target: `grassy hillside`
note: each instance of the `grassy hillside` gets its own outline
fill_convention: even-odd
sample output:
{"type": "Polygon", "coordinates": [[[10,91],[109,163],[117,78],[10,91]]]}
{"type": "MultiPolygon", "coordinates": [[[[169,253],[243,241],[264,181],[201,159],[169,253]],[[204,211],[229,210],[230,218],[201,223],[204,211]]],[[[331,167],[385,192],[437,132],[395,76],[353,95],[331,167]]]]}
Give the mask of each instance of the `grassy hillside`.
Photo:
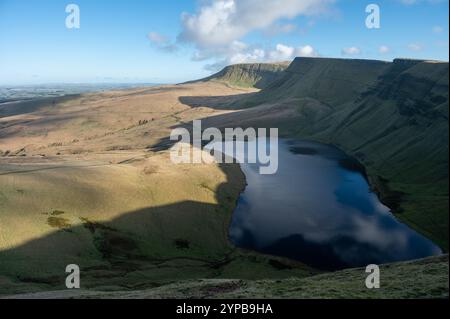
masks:
{"type": "Polygon", "coordinates": [[[366,299],[381,298],[389,299],[448,298],[448,255],[429,258],[422,260],[385,265],[381,266],[380,289],[369,290],[365,287],[366,269],[352,269],[302,278],[292,278],[280,280],[241,280],[217,279],[186,281],[145,290],[110,292],[91,291],[81,290],[77,291],[49,292],[16,296],[15,298],[161,298],[208,298],[212,299],[221,298],[231,299],[238,298],[274,298],[297,299],[323,298],[354,299],[362,298],[366,299]]]}
{"type": "MultiPolygon", "coordinates": [[[[194,295],[202,290],[213,297],[229,296],[242,297],[270,296],[301,297],[315,297],[370,296],[360,288],[361,270],[352,270],[314,277],[318,272],[300,263],[237,249],[228,242],[227,227],[239,193],[246,184],[238,166],[198,165],[172,165],[168,157],[168,136],[172,128],[187,125],[194,119],[203,119],[203,126],[228,127],[242,126],[279,127],[282,135],[333,143],[359,159],[367,168],[372,184],[399,218],[448,250],[448,63],[402,60],[391,63],[377,61],[298,58],[286,70],[269,67],[268,76],[262,75],[263,66],[232,67],[214,78],[196,83],[93,94],[0,105],[0,295],[64,289],[65,265],[76,262],[82,268],[84,289],[107,291],[139,290],[134,297],[144,293],[153,296],[178,295],[175,290],[194,295]],[[327,283],[342,287],[342,292],[324,288],[327,283]],[[254,86],[265,88],[258,93],[254,86]]],[[[448,259],[437,259],[395,266],[386,274],[394,286],[372,297],[438,297],[448,294],[448,286],[441,285],[448,274],[448,259]],[[411,280],[410,272],[423,274],[411,280]]]]}
{"type": "Polygon", "coordinates": [[[2,152],[0,156],[0,294],[7,294],[64,289],[65,265],[75,263],[81,267],[84,287],[107,290],[142,289],[187,279],[212,278],[244,278],[248,279],[302,277],[317,272],[302,264],[237,249],[228,242],[227,228],[237,198],[245,183],[242,173],[237,165],[176,165],[171,162],[167,150],[153,149],[156,142],[167,135],[173,127],[190,120],[227,112],[205,107],[191,107],[179,102],[180,97],[227,95],[246,92],[243,88],[238,90],[216,83],[180,85],[83,95],[69,98],[43,99],[34,104],[28,101],[0,107],[0,137],[2,152]]]}
{"type": "Polygon", "coordinates": [[[260,89],[266,88],[268,86],[274,81],[279,78],[280,74],[289,66],[290,62],[282,62],[278,63],[259,63],[239,64],[228,66],[219,72],[209,77],[194,82],[199,82],[216,81],[239,87],[254,87],[260,89]]]}
{"type": "Polygon", "coordinates": [[[279,127],[282,135],[315,140],[336,145],[357,158],[365,165],[372,183],[384,203],[391,207],[398,217],[448,250],[448,67],[448,63],[398,59],[391,63],[379,61],[309,58],[297,58],[282,75],[261,92],[246,96],[235,103],[234,107],[245,108],[237,114],[221,116],[209,120],[210,125],[229,125],[238,123],[244,126],[254,126],[279,127]]]}
{"type": "Polygon", "coordinates": [[[386,69],[389,65],[389,63],[381,61],[338,59],[314,58],[296,58],[280,76],[269,84],[264,90],[247,101],[249,107],[265,103],[279,99],[294,98],[309,98],[317,100],[331,107],[336,107],[343,103],[353,102],[358,96],[362,92],[369,88],[374,82],[386,69]]]}

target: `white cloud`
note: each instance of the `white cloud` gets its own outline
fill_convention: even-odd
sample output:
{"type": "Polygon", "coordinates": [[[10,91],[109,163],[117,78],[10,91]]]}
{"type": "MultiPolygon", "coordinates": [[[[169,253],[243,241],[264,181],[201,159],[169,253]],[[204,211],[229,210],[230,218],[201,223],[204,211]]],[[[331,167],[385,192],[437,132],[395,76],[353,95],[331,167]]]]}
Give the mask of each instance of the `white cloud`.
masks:
{"type": "Polygon", "coordinates": [[[309,45],[308,45],[301,47],[297,48],[296,52],[296,56],[305,57],[315,57],[319,56],[319,55],[313,47],[309,45]]]}
{"type": "Polygon", "coordinates": [[[147,37],[153,46],[160,50],[167,52],[174,52],[178,50],[178,46],[175,44],[170,42],[169,38],[156,32],[150,32],[147,36],[147,37]]]}
{"type": "Polygon", "coordinates": [[[168,42],[168,38],[156,32],[150,32],[147,36],[149,40],[153,43],[158,44],[164,44],[168,42]]]}
{"type": "Polygon", "coordinates": [[[269,55],[271,60],[278,61],[282,61],[291,59],[294,56],[295,48],[281,44],[277,44],[275,50],[271,51],[269,55]]]}
{"type": "Polygon", "coordinates": [[[235,41],[232,45],[229,54],[214,63],[206,65],[206,69],[210,71],[217,71],[226,66],[232,64],[266,62],[272,62],[289,61],[299,56],[304,57],[315,57],[320,55],[317,52],[312,46],[308,45],[296,47],[293,47],[282,44],[277,44],[275,48],[266,50],[261,48],[247,45],[241,42],[235,41]]]}
{"type": "Polygon", "coordinates": [[[361,49],[353,46],[353,47],[344,48],[341,50],[341,54],[344,56],[350,56],[359,55],[361,53],[361,49]]]}
{"type": "Polygon", "coordinates": [[[302,46],[296,47],[289,46],[282,44],[277,44],[275,48],[267,52],[262,49],[254,49],[251,54],[247,54],[247,59],[240,61],[243,62],[261,62],[268,61],[275,62],[284,61],[288,61],[292,60],[296,57],[315,57],[320,56],[313,47],[309,45],[302,46]]]}
{"type": "Polygon", "coordinates": [[[448,2],[448,0],[398,0],[402,3],[406,5],[412,5],[424,2],[432,4],[435,4],[443,2],[448,2]]]}
{"type": "Polygon", "coordinates": [[[380,46],[378,50],[380,54],[386,54],[390,52],[390,48],[387,46],[385,45],[381,45],[383,46],[380,46]]]}
{"type": "Polygon", "coordinates": [[[195,14],[182,13],[182,31],[177,38],[179,42],[193,45],[196,51],[193,56],[193,60],[203,60],[212,59],[216,61],[206,67],[210,69],[216,69],[226,64],[234,63],[291,60],[297,55],[306,56],[316,56],[317,52],[310,46],[292,47],[280,43],[273,49],[243,43],[241,39],[250,33],[257,31],[267,35],[272,35],[291,32],[297,29],[296,25],[285,21],[301,15],[308,16],[324,13],[335,0],[272,0],[263,3],[259,0],[205,0],[195,14]]]}
{"type": "Polygon", "coordinates": [[[424,48],[423,47],[421,44],[417,43],[412,43],[408,45],[408,49],[412,51],[420,51],[424,48]]]}
{"type": "Polygon", "coordinates": [[[251,48],[243,42],[235,41],[232,47],[233,51],[229,56],[226,63],[230,64],[247,63],[260,61],[264,59],[266,55],[265,51],[261,49],[257,48],[251,48]]]}
{"type": "Polygon", "coordinates": [[[262,3],[258,0],[213,0],[208,2],[198,10],[196,14],[183,13],[182,18],[183,30],[179,37],[180,40],[195,44],[197,48],[206,48],[210,46],[225,46],[233,41],[238,40],[250,32],[257,30],[262,30],[271,26],[278,20],[283,18],[290,19],[300,15],[311,15],[323,12],[334,0],[273,0],[262,3]]]}
{"type": "Polygon", "coordinates": [[[311,45],[297,46],[291,46],[279,43],[274,48],[258,45],[249,44],[242,41],[245,36],[253,32],[260,32],[265,35],[271,36],[281,33],[288,33],[299,29],[296,25],[287,21],[301,15],[310,17],[319,14],[325,13],[336,0],[273,0],[262,3],[258,0],[203,0],[198,10],[193,14],[183,13],[181,17],[182,29],[175,43],[166,37],[156,32],[149,33],[148,38],[154,47],[167,51],[174,51],[182,44],[192,45],[195,50],[192,57],[193,61],[201,61],[212,60],[205,68],[215,71],[226,65],[240,63],[278,61],[291,60],[297,56],[311,57],[320,55],[311,45]]]}
{"type": "Polygon", "coordinates": [[[438,34],[443,32],[443,30],[444,32],[443,27],[439,26],[434,26],[432,29],[433,32],[438,34]]]}
{"type": "Polygon", "coordinates": [[[290,33],[298,29],[296,25],[288,23],[289,24],[275,24],[271,26],[270,26],[264,30],[264,34],[268,36],[274,36],[279,34],[283,34],[290,33]]]}

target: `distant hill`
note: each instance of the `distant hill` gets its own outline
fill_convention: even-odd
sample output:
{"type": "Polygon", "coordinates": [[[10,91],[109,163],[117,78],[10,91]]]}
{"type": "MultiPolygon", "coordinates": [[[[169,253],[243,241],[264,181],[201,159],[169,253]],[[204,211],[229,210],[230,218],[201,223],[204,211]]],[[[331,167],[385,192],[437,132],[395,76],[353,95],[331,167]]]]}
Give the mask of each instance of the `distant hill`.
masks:
{"type": "Polygon", "coordinates": [[[244,87],[253,87],[261,89],[265,88],[270,85],[270,83],[279,78],[280,74],[289,66],[290,62],[280,62],[278,63],[266,63],[244,64],[239,64],[228,66],[221,70],[221,71],[206,78],[190,82],[189,83],[213,81],[223,82],[233,86],[244,87]]]}
{"type": "Polygon", "coordinates": [[[223,122],[228,125],[279,127],[281,135],[291,137],[306,138],[336,145],[353,155],[367,167],[371,182],[383,201],[395,212],[397,217],[436,241],[443,249],[448,249],[448,117],[449,108],[448,97],[449,74],[448,63],[432,61],[397,59],[392,62],[365,60],[318,58],[296,58],[286,70],[259,92],[249,95],[235,102],[234,108],[243,108],[240,113],[211,120],[212,126],[223,122]]]}

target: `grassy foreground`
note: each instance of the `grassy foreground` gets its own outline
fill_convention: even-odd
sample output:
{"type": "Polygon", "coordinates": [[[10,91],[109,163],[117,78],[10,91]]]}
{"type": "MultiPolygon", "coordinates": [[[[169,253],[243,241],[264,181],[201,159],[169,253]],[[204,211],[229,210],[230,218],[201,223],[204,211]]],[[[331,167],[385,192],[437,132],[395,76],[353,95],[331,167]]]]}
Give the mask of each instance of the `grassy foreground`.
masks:
{"type": "Polygon", "coordinates": [[[228,299],[251,298],[272,298],[305,299],[330,298],[337,299],[386,299],[448,298],[448,255],[416,261],[384,265],[380,268],[381,274],[381,288],[369,290],[365,286],[365,269],[352,269],[302,278],[294,278],[279,280],[245,280],[211,279],[188,281],[167,285],[152,289],[132,291],[106,292],[80,290],[76,291],[51,292],[14,296],[14,298],[124,298],[142,299],[149,298],[155,299],[168,298],[184,299],[189,298],[224,298],[228,299]]]}

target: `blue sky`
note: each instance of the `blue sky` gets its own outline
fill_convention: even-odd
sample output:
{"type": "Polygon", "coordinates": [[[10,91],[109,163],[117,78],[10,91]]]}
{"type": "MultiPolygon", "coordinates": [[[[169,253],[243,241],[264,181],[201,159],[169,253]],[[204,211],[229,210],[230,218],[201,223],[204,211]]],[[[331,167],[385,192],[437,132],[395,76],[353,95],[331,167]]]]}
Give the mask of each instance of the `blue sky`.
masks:
{"type": "Polygon", "coordinates": [[[205,76],[229,63],[288,60],[296,56],[319,56],[391,60],[396,57],[401,57],[448,60],[448,0],[442,0],[270,0],[182,0],[148,1],[140,0],[116,1],[96,0],[43,0],[39,1],[9,0],[0,0],[0,85],[48,83],[111,82],[136,82],[173,83],[205,76]],[[381,27],[377,29],[368,29],[365,24],[366,16],[365,7],[372,2],[380,6],[381,27]],[[65,8],[70,2],[80,7],[80,29],[67,29],[65,22],[67,15],[65,8]]]}

